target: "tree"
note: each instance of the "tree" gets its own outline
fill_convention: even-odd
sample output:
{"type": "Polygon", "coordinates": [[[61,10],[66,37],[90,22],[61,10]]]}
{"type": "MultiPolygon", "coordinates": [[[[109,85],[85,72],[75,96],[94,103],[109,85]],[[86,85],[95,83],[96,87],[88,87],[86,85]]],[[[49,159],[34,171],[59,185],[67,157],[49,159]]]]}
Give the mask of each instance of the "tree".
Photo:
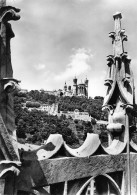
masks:
{"type": "Polygon", "coordinates": [[[39,102],[35,102],[27,101],[26,103],[26,107],[35,108],[39,108],[40,107],[40,103],[39,102]]]}

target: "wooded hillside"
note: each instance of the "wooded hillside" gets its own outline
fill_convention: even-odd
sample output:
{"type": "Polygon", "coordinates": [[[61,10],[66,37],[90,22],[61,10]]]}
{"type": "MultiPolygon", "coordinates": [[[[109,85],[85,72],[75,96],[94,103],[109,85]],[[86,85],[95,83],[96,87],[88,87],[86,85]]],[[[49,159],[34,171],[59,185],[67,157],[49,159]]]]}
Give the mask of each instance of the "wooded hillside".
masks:
{"type": "Polygon", "coordinates": [[[66,111],[74,111],[75,109],[79,109],[79,111],[88,111],[91,116],[97,119],[107,119],[107,115],[101,111],[101,107],[103,102],[103,97],[95,97],[94,99],[90,98],[89,99],[78,97],[59,97],[45,93],[44,91],[33,90],[26,93],[19,93],[15,95],[14,102],[15,117],[16,117],[15,121],[17,128],[17,134],[18,138],[24,142],[40,144],[45,140],[46,140],[51,133],[58,133],[62,134],[64,139],[68,144],[73,145],[77,144],[84,139],[85,139],[87,132],[92,132],[92,123],[83,121],[82,122],[76,121],[71,120],[73,119],[67,119],[64,115],[59,118],[56,116],[47,115],[47,113],[36,109],[38,104],[42,104],[49,103],[47,104],[59,103],[59,110],[66,111]],[[34,109],[30,111],[26,108],[23,108],[23,106],[28,100],[32,108],[34,104],[34,109]]]}

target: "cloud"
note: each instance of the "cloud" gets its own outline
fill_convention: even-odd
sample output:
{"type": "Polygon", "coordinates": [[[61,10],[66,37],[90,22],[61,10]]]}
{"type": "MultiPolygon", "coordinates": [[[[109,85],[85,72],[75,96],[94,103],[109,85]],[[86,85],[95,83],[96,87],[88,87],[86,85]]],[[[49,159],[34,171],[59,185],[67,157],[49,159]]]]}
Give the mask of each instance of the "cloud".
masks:
{"type": "Polygon", "coordinates": [[[93,72],[92,70],[89,74],[87,78],[89,79],[89,86],[88,90],[89,96],[94,97],[99,95],[100,96],[105,96],[106,92],[106,87],[104,85],[104,80],[106,75],[106,71],[104,70],[103,70],[99,72],[96,70],[93,72]]]}
{"type": "Polygon", "coordinates": [[[66,67],[66,70],[55,77],[56,80],[65,80],[69,78],[74,77],[74,75],[77,75],[78,76],[87,72],[91,69],[90,62],[91,64],[91,60],[93,57],[93,55],[90,50],[86,50],[85,48],[80,48],[76,50],[73,50],[76,52],[70,57],[71,61],[66,67]]]}
{"type": "MultiPolygon", "coordinates": [[[[102,0],[102,4],[103,2],[105,7],[106,5],[109,10],[110,7],[110,10],[115,10],[115,12],[117,11],[121,11],[122,13],[126,11],[126,12],[130,12],[131,13],[130,9],[132,9],[132,12],[134,9],[134,11],[136,10],[137,2],[136,0],[110,0],[112,1],[108,0],[102,0]]],[[[129,16],[130,18],[130,15],[129,16]]]]}
{"type": "Polygon", "coordinates": [[[39,71],[40,70],[41,70],[45,69],[46,65],[44,64],[37,64],[39,65],[34,65],[34,68],[39,71]]]}
{"type": "Polygon", "coordinates": [[[76,2],[82,2],[83,3],[90,2],[90,0],[76,0],[76,2]]]}
{"type": "Polygon", "coordinates": [[[6,0],[7,5],[10,4],[12,4],[13,6],[13,4],[22,2],[24,0],[6,0]]]}
{"type": "Polygon", "coordinates": [[[136,3],[136,0],[119,0],[121,1],[117,0],[110,0],[112,1],[108,0],[102,0],[108,4],[112,5],[111,6],[115,5],[116,6],[120,6],[118,5],[122,6],[120,5],[125,6],[130,6],[128,5],[132,6],[132,3],[136,3]]]}
{"type": "MultiPolygon", "coordinates": [[[[137,0],[102,0],[98,1],[84,0],[72,0],[68,1],[64,0],[60,0],[56,1],[52,0],[7,0],[7,5],[12,5],[21,9],[21,19],[17,22],[12,22],[13,29],[15,33],[16,37],[11,41],[12,61],[15,78],[21,79],[24,88],[34,89],[38,88],[51,89],[57,89],[63,87],[65,80],[72,83],[72,79],[75,75],[81,78],[87,76],[89,80],[89,92],[91,96],[104,94],[103,87],[103,81],[104,73],[102,72],[107,70],[105,56],[112,53],[112,46],[110,41],[107,36],[107,33],[113,30],[114,23],[112,15],[117,11],[122,11],[123,18],[122,21],[122,27],[126,29],[129,40],[125,45],[126,46],[125,51],[128,51],[132,58],[136,59],[137,44],[136,38],[137,26],[137,0]],[[91,48],[91,50],[85,49],[83,48],[91,48]],[[96,59],[92,54],[93,52],[96,57],[96,59]],[[77,49],[73,50],[73,48],[81,48],[77,49]]],[[[134,67],[135,83],[137,83],[137,74],[136,61],[135,59],[132,63],[134,67]]]]}

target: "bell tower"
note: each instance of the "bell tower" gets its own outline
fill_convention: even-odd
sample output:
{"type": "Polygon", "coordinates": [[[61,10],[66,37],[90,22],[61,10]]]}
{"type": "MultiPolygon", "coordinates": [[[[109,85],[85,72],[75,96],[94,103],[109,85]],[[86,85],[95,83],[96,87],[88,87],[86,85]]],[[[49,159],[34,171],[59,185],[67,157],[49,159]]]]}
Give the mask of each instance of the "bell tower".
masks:
{"type": "Polygon", "coordinates": [[[65,81],[64,89],[65,93],[67,90],[67,85],[65,81]]]}
{"type": "Polygon", "coordinates": [[[86,77],[85,82],[85,96],[88,97],[88,85],[89,81],[86,77]]]}
{"type": "Polygon", "coordinates": [[[77,80],[76,75],[73,80],[73,95],[76,96],[77,94],[77,89],[78,91],[77,86],[77,80]]]}

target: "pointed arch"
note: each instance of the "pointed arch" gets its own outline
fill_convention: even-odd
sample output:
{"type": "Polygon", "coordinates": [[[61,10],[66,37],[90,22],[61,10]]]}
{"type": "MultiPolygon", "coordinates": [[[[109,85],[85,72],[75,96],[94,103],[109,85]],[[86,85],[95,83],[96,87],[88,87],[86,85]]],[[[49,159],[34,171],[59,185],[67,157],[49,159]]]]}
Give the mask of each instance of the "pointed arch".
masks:
{"type": "MultiPolygon", "coordinates": [[[[109,190],[111,190],[112,186],[114,191],[115,190],[116,195],[121,195],[122,194],[120,189],[118,185],[112,177],[111,177],[107,174],[102,174],[100,175],[91,177],[81,188],[77,193],[76,195],[82,195],[82,194],[85,189],[86,188],[87,188],[91,181],[95,180],[96,183],[96,179],[100,177],[104,177],[105,180],[106,178],[106,183],[110,184],[108,186],[104,186],[104,189],[104,190],[108,189],[109,190]]],[[[100,192],[101,190],[103,190],[103,189],[101,189],[100,188],[100,192]]],[[[102,194],[105,192],[102,191],[102,193],[102,194]]],[[[101,192],[100,193],[100,195],[101,195],[101,192]]]]}

